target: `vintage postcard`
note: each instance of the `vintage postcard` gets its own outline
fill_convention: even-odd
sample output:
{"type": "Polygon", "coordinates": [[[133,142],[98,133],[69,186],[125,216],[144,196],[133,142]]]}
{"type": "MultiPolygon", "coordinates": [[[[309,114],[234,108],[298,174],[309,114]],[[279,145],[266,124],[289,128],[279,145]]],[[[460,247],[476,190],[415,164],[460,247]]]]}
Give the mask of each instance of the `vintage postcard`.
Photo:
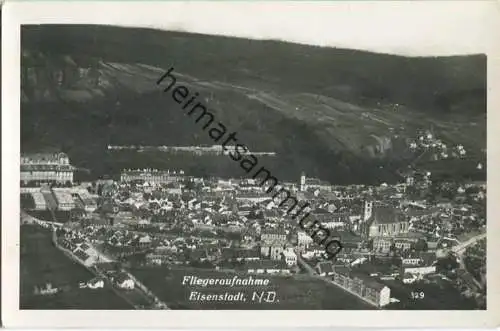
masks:
{"type": "Polygon", "coordinates": [[[8,327],[238,327],[278,326],[499,327],[499,269],[497,264],[498,210],[499,114],[499,9],[497,1],[443,2],[104,2],[7,2],[2,9],[2,289],[3,323],[8,327]]]}

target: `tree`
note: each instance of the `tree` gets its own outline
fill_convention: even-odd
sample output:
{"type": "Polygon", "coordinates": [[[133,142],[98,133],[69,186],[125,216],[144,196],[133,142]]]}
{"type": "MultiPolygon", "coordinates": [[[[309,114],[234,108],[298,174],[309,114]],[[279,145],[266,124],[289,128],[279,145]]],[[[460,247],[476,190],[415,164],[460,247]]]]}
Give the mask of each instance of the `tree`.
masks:
{"type": "Polygon", "coordinates": [[[84,209],[79,207],[75,207],[70,210],[70,221],[77,221],[81,219],[86,213],[84,209]]]}
{"type": "Polygon", "coordinates": [[[195,189],[195,185],[194,181],[188,180],[190,179],[185,179],[183,182],[183,184],[187,191],[188,190],[193,190],[195,189]]]}
{"type": "Polygon", "coordinates": [[[431,203],[434,203],[436,200],[436,198],[439,193],[439,189],[437,185],[438,184],[432,183],[431,186],[427,192],[426,196],[426,200],[431,203]]]}
{"type": "Polygon", "coordinates": [[[100,196],[102,196],[103,190],[103,184],[99,184],[97,187],[97,194],[100,196]]]}
{"type": "Polygon", "coordinates": [[[448,256],[448,257],[440,259],[438,259],[436,263],[436,267],[438,272],[443,271],[448,271],[453,270],[459,267],[459,265],[455,258],[452,256],[448,256]]]}
{"type": "Polygon", "coordinates": [[[428,250],[428,245],[425,239],[420,239],[415,243],[414,248],[416,251],[420,251],[424,252],[428,250]]]}
{"type": "Polygon", "coordinates": [[[371,239],[367,241],[366,246],[370,251],[373,250],[373,239],[371,239]]]}

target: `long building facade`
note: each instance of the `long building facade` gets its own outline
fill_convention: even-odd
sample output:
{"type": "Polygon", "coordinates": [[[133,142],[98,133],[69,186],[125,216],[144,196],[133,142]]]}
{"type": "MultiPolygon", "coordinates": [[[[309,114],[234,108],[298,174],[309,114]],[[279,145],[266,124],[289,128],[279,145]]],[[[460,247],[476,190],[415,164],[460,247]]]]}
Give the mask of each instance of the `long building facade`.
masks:
{"type": "Polygon", "coordinates": [[[66,184],[67,183],[73,183],[73,176],[75,169],[70,163],[69,158],[65,153],[36,153],[32,154],[25,154],[21,155],[20,176],[21,183],[27,184],[31,182],[56,183],[66,184]]]}
{"type": "Polygon", "coordinates": [[[120,179],[122,182],[141,181],[158,184],[164,184],[176,182],[184,177],[184,173],[182,170],[177,172],[173,171],[164,171],[153,169],[126,169],[122,170],[120,179]]]}
{"type": "Polygon", "coordinates": [[[364,275],[359,274],[355,275],[350,273],[349,271],[342,268],[335,268],[332,277],[332,281],[336,284],[349,292],[378,307],[382,307],[388,305],[390,302],[390,288],[364,275]]]}

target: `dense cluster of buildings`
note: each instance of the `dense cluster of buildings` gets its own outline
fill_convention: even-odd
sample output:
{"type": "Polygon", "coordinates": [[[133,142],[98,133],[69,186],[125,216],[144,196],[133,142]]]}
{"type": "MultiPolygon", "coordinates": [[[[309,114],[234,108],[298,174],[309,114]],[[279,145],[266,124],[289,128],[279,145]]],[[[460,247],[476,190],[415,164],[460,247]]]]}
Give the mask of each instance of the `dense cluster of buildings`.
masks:
{"type": "MultiPolygon", "coordinates": [[[[174,264],[250,273],[289,274],[309,272],[313,269],[315,274],[378,307],[387,306],[391,301],[391,282],[397,281],[402,286],[411,286],[414,282],[433,281],[427,276],[439,274],[436,262],[443,250],[458,242],[458,235],[474,231],[484,231],[486,219],[481,209],[485,198],[485,185],[472,184],[457,191],[457,199],[431,202],[424,199],[417,200],[407,197],[407,187],[415,183],[402,183],[394,185],[366,186],[362,185],[336,186],[302,174],[297,182],[283,183],[284,187],[295,193],[298,199],[308,203],[311,216],[318,220],[342,242],[343,248],[333,261],[325,263],[320,257],[323,249],[316,244],[308,233],[301,231],[287,211],[288,206],[279,204],[263,191],[259,183],[250,179],[193,178],[180,171],[162,171],[153,169],[133,170],[127,169],[122,172],[120,180],[73,184],[68,187],[49,185],[53,178],[69,179],[72,184],[72,176],[49,173],[35,176],[40,186],[22,187],[22,205],[25,210],[55,210],[71,212],[77,209],[81,212],[77,225],[72,221],[72,238],[66,238],[68,249],[85,261],[98,254],[92,249],[103,250],[107,255],[134,263],[153,265],[174,264]],[[78,242],[89,242],[88,247],[78,242]]],[[[27,172],[23,165],[67,166],[72,168],[66,155],[61,153],[50,156],[23,156],[21,172],[27,172]]]]}
{"type": "Polygon", "coordinates": [[[430,131],[420,132],[415,140],[409,142],[408,146],[411,151],[422,153],[425,152],[429,152],[433,160],[452,158],[463,158],[467,153],[463,145],[449,146],[443,141],[439,139],[430,131]]]}

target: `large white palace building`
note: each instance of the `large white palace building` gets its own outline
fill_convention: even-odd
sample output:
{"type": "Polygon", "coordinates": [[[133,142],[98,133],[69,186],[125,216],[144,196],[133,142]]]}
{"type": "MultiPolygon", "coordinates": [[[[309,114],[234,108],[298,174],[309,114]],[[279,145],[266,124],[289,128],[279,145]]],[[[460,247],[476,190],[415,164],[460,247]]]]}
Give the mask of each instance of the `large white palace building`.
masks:
{"type": "Polygon", "coordinates": [[[68,182],[73,183],[73,175],[75,168],[70,163],[68,156],[64,153],[35,153],[31,154],[21,154],[21,171],[20,180],[26,184],[33,181],[44,182],[66,183],[68,182]]]}

